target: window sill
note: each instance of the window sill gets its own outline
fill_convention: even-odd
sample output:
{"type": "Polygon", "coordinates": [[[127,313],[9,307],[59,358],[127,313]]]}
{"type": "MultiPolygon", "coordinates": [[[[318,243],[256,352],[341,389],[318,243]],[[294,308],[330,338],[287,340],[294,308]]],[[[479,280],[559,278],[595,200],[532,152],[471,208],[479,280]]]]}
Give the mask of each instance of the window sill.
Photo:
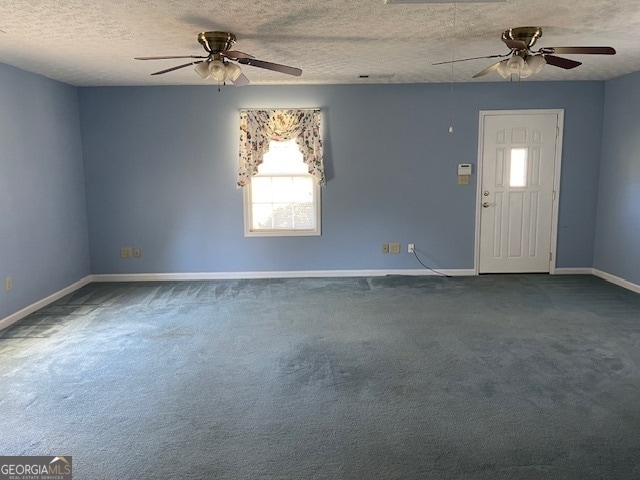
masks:
{"type": "Polygon", "coordinates": [[[257,230],[245,231],[245,237],[287,237],[310,236],[320,236],[321,234],[320,229],[316,230],[257,230]]]}

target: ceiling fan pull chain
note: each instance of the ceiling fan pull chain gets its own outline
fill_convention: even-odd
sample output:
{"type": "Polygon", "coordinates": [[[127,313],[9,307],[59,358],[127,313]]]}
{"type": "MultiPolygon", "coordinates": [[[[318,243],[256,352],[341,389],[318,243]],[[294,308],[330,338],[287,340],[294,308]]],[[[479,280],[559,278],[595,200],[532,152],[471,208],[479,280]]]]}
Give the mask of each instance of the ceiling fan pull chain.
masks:
{"type": "Polygon", "coordinates": [[[449,123],[448,132],[452,134],[454,130],[453,123],[453,106],[454,84],[454,75],[455,53],[456,26],[456,21],[457,5],[455,2],[453,5],[453,18],[452,41],[452,47],[451,70],[450,90],[449,107],[449,123]]]}

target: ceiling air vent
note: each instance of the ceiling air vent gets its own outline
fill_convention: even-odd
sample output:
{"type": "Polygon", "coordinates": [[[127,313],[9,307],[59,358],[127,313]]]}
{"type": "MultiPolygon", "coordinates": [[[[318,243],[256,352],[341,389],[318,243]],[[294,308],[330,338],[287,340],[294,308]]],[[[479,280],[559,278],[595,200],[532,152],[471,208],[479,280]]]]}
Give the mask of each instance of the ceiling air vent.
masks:
{"type": "Polygon", "coordinates": [[[364,79],[391,79],[396,75],[394,74],[361,74],[357,76],[359,77],[357,78],[364,79]]]}
{"type": "Polygon", "coordinates": [[[384,0],[384,4],[441,4],[464,3],[505,3],[510,0],[384,0]]]}

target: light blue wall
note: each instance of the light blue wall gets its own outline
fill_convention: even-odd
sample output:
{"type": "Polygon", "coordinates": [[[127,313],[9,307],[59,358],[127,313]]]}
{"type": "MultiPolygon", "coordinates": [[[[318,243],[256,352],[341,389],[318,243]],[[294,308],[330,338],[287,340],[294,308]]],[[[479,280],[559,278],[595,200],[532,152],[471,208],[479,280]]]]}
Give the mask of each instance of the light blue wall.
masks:
{"type": "Polygon", "coordinates": [[[85,161],[92,273],[273,271],[420,268],[411,255],[405,253],[406,243],[414,242],[423,259],[435,268],[473,269],[476,176],[471,186],[457,186],[456,163],[477,162],[478,110],[565,108],[565,124],[558,253],[558,267],[591,267],[593,256],[604,86],[601,82],[557,83],[526,82],[521,86],[505,83],[456,84],[454,103],[455,132],[448,135],[449,85],[398,85],[308,86],[225,88],[219,94],[213,86],[90,88],[79,89],[85,161]],[[238,109],[257,107],[322,107],[328,184],[323,190],[323,233],[321,237],[287,238],[247,238],[243,236],[242,192],[235,187],[237,162],[238,109]],[[142,259],[119,259],[120,246],[142,247],[142,259]],[[404,251],[401,255],[380,254],[381,243],[402,242],[404,251]]]}
{"type": "Polygon", "coordinates": [[[9,315],[70,285],[89,274],[89,257],[83,165],[80,131],[77,89],[0,63],[0,320],[9,315]],[[14,288],[12,292],[5,292],[5,279],[8,275],[13,278],[14,288]]]}
{"type": "Polygon", "coordinates": [[[594,267],[640,285],[640,72],[629,75],[606,82],[605,93],[604,124],[599,196],[594,267]]]}

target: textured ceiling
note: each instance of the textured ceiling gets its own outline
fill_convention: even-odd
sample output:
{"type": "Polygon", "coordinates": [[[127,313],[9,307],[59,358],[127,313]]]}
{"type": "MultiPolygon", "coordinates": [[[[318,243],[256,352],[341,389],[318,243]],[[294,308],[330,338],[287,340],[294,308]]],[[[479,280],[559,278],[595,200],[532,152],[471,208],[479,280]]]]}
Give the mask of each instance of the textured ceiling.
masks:
{"type": "MultiPolygon", "coordinates": [[[[0,62],[77,86],[203,84],[191,67],[154,77],[149,73],[186,62],[182,60],[136,61],[135,56],[178,55],[202,55],[204,51],[196,39],[200,31],[221,30],[235,33],[238,40],[234,48],[264,60],[299,67],[304,71],[300,78],[248,66],[241,67],[253,84],[423,83],[452,81],[450,65],[432,66],[435,62],[509,52],[499,37],[509,27],[541,26],[544,34],[535,46],[605,45],[614,47],[618,52],[616,56],[563,55],[584,62],[574,70],[564,70],[547,65],[533,80],[603,80],[640,70],[640,3],[636,0],[509,0],[505,3],[416,4],[387,5],[381,0],[93,0],[5,0],[0,8],[0,62]],[[361,74],[369,74],[373,78],[359,79],[361,74]]],[[[495,61],[491,58],[455,63],[454,81],[503,81],[496,72],[475,80],[470,77],[495,61]]]]}

